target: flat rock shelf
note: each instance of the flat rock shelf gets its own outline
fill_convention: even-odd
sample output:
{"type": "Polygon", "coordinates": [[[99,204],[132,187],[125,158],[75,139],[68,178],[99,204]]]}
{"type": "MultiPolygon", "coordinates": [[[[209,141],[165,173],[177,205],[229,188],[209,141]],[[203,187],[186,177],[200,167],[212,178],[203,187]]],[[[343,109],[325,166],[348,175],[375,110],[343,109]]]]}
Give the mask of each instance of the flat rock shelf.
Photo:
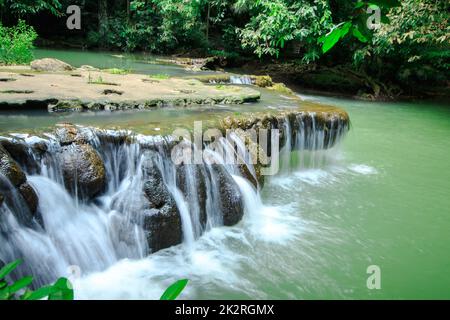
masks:
{"type": "Polygon", "coordinates": [[[248,102],[257,102],[260,98],[260,92],[247,87],[237,86],[206,85],[195,79],[185,79],[142,75],[136,74],[112,74],[106,71],[78,69],[72,71],[53,73],[37,72],[27,67],[1,67],[0,72],[0,110],[11,109],[40,109],[47,108],[49,112],[67,111],[143,109],[167,106],[209,105],[219,104],[240,104],[248,102]]]}

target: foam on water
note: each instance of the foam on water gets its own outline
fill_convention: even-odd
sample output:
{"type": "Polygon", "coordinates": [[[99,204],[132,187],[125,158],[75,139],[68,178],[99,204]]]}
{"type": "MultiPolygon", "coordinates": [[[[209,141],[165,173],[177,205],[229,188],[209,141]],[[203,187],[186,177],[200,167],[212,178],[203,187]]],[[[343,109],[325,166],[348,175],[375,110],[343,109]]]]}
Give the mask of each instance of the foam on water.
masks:
{"type": "Polygon", "coordinates": [[[373,175],[378,173],[378,171],[374,168],[370,166],[362,164],[353,164],[349,166],[348,169],[355,173],[365,175],[373,175]]]}

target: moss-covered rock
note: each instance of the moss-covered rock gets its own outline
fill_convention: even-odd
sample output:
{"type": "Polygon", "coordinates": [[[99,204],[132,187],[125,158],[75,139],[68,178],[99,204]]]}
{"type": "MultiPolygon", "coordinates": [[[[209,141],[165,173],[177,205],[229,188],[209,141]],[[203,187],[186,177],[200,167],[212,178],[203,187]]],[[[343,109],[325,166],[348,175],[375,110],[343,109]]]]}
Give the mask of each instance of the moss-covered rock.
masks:
{"type": "MultiPolygon", "coordinates": [[[[323,138],[323,148],[330,148],[334,146],[342,134],[346,133],[350,126],[349,116],[344,110],[333,107],[304,104],[303,108],[274,113],[256,113],[233,116],[229,116],[221,121],[221,127],[224,132],[230,130],[241,136],[245,137],[247,130],[255,130],[258,136],[261,129],[267,130],[269,138],[273,129],[278,129],[280,138],[279,143],[280,149],[284,146],[288,140],[288,135],[291,134],[290,141],[297,141],[301,129],[304,136],[305,142],[302,147],[306,149],[316,148],[315,144],[310,146],[308,136],[316,133],[312,130],[320,130],[324,133],[323,138]],[[289,132],[286,128],[290,128],[289,132]]],[[[253,156],[258,154],[258,161],[254,165],[256,173],[256,177],[260,185],[264,183],[264,178],[261,174],[263,168],[270,163],[269,158],[271,154],[271,144],[268,143],[266,151],[255,142],[251,142],[247,139],[246,146],[253,156]]],[[[294,144],[290,147],[297,147],[294,144]]]]}
{"type": "Polygon", "coordinates": [[[75,125],[68,123],[62,123],[57,125],[54,133],[56,138],[59,142],[61,146],[66,146],[72,144],[72,143],[85,144],[88,142],[86,137],[75,125]]]}
{"type": "Polygon", "coordinates": [[[271,77],[266,75],[264,76],[254,76],[252,77],[254,80],[256,86],[264,88],[273,86],[273,81],[271,77]]]}
{"type": "Polygon", "coordinates": [[[26,182],[26,177],[24,173],[16,161],[14,161],[6,150],[0,145],[0,173],[6,177],[15,187],[19,187],[21,185],[26,182]]]}
{"type": "Polygon", "coordinates": [[[0,144],[18,164],[28,172],[34,174],[40,171],[39,165],[38,164],[33,156],[32,152],[29,146],[24,142],[18,139],[8,139],[0,137],[0,144]]]}

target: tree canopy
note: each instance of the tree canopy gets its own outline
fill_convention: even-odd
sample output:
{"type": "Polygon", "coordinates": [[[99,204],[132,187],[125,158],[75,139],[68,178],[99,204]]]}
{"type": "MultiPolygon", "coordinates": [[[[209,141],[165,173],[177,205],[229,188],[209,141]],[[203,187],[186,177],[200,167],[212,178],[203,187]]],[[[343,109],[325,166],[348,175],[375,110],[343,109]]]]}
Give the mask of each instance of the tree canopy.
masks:
{"type": "Polygon", "coordinates": [[[19,19],[23,19],[35,27],[39,35],[44,38],[59,37],[76,39],[86,47],[128,51],[145,51],[153,53],[198,52],[206,54],[210,52],[254,57],[264,59],[278,59],[282,62],[286,57],[297,60],[300,64],[352,64],[354,69],[397,79],[406,83],[422,79],[445,81],[449,65],[449,33],[448,14],[450,7],[447,1],[420,0],[210,0],[29,0],[0,0],[0,10],[3,24],[15,24],[19,19]],[[64,27],[65,8],[72,3],[82,8],[82,30],[74,33],[64,27]],[[368,28],[367,21],[373,18],[371,10],[380,9],[380,21],[375,29],[368,28]]]}

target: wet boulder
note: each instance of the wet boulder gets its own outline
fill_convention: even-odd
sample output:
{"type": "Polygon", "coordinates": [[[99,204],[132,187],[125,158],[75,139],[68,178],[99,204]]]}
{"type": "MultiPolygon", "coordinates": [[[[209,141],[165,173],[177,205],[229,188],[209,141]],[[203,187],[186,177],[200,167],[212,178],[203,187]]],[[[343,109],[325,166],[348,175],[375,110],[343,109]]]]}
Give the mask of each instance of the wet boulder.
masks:
{"type": "Polygon", "coordinates": [[[242,220],[244,213],[244,209],[243,198],[240,191],[238,186],[230,174],[226,171],[224,167],[220,165],[214,165],[213,168],[215,176],[217,180],[220,198],[220,205],[221,211],[223,215],[223,222],[225,226],[232,226],[238,224],[242,220]]]}
{"type": "Polygon", "coordinates": [[[165,184],[162,176],[156,165],[153,152],[147,152],[147,161],[145,161],[142,168],[145,181],[143,185],[143,193],[148,202],[147,207],[144,211],[144,220],[143,227],[147,234],[147,240],[150,249],[154,252],[182,243],[182,226],[181,217],[175,201],[172,195],[165,184]]]}
{"type": "Polygon", "coordinates": [[[250,171],[249,167],[245,164],[239,164],[238,167],[238,169],[241,175],[252,184],[255,188],[256,189],[258,189],[258,185],[259,183],[257,177],[250,171]]]}
{"type": "Polygon", "coordinates": [[[104,190],[106,186],[106,172],[104,164],[98,152],[89,144],[80,144],[75,143],[62,147],[59,157],[65,184],[67,190],[73,194],[77,194],[82,198],[87,199],[91,199],[96,196],[104,190]]]}
{"type": "Polygon", "coordinates": [[[32,213],[33,213],[37,212],[39,200],[37,195],[35,191],[28,182],[25,182],[18,188],[19,192],[25,201],[28,207],[32,213]]]}
{"type": "Polygon", "coordinates": [[[20,140],[16,139],[12,139],[0,138],[0,144],[19,165],[24,168],[29,172],[33,174],[39,172],[39,166],[36,161],[30,148],[26,143],[20,140]]]}
{"type": "Polygon", "coordinates": [[[60,60],[51,58],[43,58],[45,59],[40,59],[32,61],[31,63],[31,67],[32,69],[37,71],[52,72],[56,72],[71,71],[75,69],[70,65],[60,60]]]}
{"type": "Polygon", "coordinates": [[[26,177],[24,173],[16,161],[14,161],[7,151],[0,145],[0,174],[2,174],[11,182],[14,187],[18,187],[26,182],[26,177]]]}
{"type": "Polygon", "coordinates": [[[187,164],[189,165],[180,165],[177,169],[177,186],[181,191],[188,202],[191,211],[198,210],[201,228],[205,229],[207,222],[207,199],[206,178],[206,174],[201,165],[187,164]]]}
{"type": "Polygon", "coordinates": [[[26,176],[20,167],[3,147],[0,144],[0,185],[1,203],[6,202],[11,208],[21,222],[27,225],[32,225],[33,216],[36,216],[39,201],[35,190],[28,184],[26,176]]]}
{"type": "Polygon", "coordinates": [[[4,195],[0,193],[0,207],[1,207],[4,201],[4,195]]]}
{"type": "Polygon", "coordinates": [[[55,132],[55,136],[56,138],[59,142],[61,146],[65,146],[69,145],[73,143],[86,144],[87,142],[87,137],[81,133],[79,129],[75,126],[69,123],[58,124],[55,132]]]}
{"type": "Polygon", "coordinates": [[[152,252],[156,252],[182,243],[182,234],[181,219],[177,209],[170,205],[169,205],[159,209],[153,208],[144,211],[144,229],[147,233],[147,240],[152,252]]]}

